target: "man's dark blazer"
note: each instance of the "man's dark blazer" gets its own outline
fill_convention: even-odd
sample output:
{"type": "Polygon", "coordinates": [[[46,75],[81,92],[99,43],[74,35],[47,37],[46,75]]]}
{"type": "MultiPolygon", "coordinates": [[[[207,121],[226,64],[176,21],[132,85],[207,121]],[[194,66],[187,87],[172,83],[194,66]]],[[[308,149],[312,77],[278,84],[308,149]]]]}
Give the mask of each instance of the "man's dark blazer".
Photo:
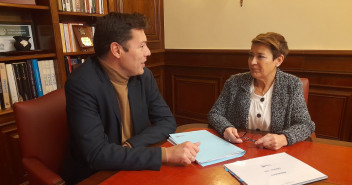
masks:
{"type": "Polygon", "coordinates": [[[133,146],[133,149],[121,146],[121,117],[116,92],[108,76],[103,69],[96,57],[89,59],[72,73],[67,80],[65,85],[68,125],[70,134],[68,154],[64,162],[62,173],[63,178],[68,184],[77,182],[87,177],[98,170],[142,170],[146,169],[155,170],[159,170],[161,165],[161,147],[146,148],[146,146],[159,142],[167,138],[169,134],[174,132],[176,128],[176,122],[168,106],[165,102],[160,94],[155,80],[152,73],[149,69],[144,68],[144,74],[139,76],[131,77],[128,83],[128,95],[134,134],[134,136],[127,141],[133,146]]]}

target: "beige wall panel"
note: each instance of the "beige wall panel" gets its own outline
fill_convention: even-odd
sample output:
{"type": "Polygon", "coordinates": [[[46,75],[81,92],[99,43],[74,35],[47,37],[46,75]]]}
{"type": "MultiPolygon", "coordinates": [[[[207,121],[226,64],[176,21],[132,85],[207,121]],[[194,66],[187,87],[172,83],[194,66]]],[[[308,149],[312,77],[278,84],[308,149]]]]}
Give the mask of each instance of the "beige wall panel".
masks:
{"type": "Polygon", "coordinates": [[[243,7],[240,6],[240,0],[164,0],[165,46],[166,49],[248,49],[250,46],[250,42],[257,34],[270,31],[279,32],[285,36],[289,44],[290,49],[311,50],[352,50],[352,0],[243,0],[243,7]]]}

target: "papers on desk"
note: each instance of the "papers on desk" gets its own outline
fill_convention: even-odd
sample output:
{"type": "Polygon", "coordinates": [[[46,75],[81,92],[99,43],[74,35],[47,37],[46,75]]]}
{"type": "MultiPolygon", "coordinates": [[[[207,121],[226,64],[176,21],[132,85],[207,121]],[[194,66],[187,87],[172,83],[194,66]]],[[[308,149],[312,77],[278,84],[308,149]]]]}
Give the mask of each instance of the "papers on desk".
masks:
{"type": "Polygon", "coordinates": [[[253,185],[284,185],[301,184],[305,184],[329,178],[324,174],[315,169],[307,164],[283,152],[283,153],[274,154],[256,158],[240,161],[224,165],[226,171],[228,171],[239,180],[242,184],[253,185]]]}
{"type": "Polygon", "coordinates": [[[199,147],[200,151],[198,153],[196,157],[196,162],[202,166],[205,166],[225,161],[231,159],[243,156],[246,152],[240,148],[205,130],[200,130],[198,131],[187,132],[172,134],[170,134],[168,141],[174,145],[180,144],[189,141],[193,143],[201,142],[199,147]]]}

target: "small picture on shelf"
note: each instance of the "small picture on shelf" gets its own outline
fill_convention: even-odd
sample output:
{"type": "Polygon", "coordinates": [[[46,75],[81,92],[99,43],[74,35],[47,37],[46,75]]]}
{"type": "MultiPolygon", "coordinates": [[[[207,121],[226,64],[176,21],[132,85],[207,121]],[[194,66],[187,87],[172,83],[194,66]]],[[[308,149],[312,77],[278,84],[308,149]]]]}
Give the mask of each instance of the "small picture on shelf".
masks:
{"type": "Polygon", "coordinates": [[[33,36],[34,36],[33,32],[33,28],[31,24],[18,24],[0,23],[0,52],[18,51],[22,51],[35,50],[35,45],[33,36]]]}
{"type": "Polygon", "coordinates": [[[72,28],[76,38],[79,44],[79,45],[82,49],[86,48],[90,48],[93,47],[93,42],[92,38],[93,36],[91,27],[82,25],[73,25],[72,28]]]}

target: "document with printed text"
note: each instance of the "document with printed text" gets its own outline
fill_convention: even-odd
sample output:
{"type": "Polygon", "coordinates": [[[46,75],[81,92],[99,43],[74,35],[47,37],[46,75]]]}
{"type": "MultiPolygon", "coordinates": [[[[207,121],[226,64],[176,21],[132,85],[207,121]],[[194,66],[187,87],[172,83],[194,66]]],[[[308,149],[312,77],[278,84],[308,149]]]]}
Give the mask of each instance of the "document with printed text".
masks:
{"type": "Polygon", "coordinates": [[[303,162],[284,152],[250,159],[227,164],[224,165],[225,170],[230,172],[234,176],[243,184],[252,185],[286,185],[301,184],[305,184],[325,179],[329,178],[328,177],[314,168],[303,162]]]}

